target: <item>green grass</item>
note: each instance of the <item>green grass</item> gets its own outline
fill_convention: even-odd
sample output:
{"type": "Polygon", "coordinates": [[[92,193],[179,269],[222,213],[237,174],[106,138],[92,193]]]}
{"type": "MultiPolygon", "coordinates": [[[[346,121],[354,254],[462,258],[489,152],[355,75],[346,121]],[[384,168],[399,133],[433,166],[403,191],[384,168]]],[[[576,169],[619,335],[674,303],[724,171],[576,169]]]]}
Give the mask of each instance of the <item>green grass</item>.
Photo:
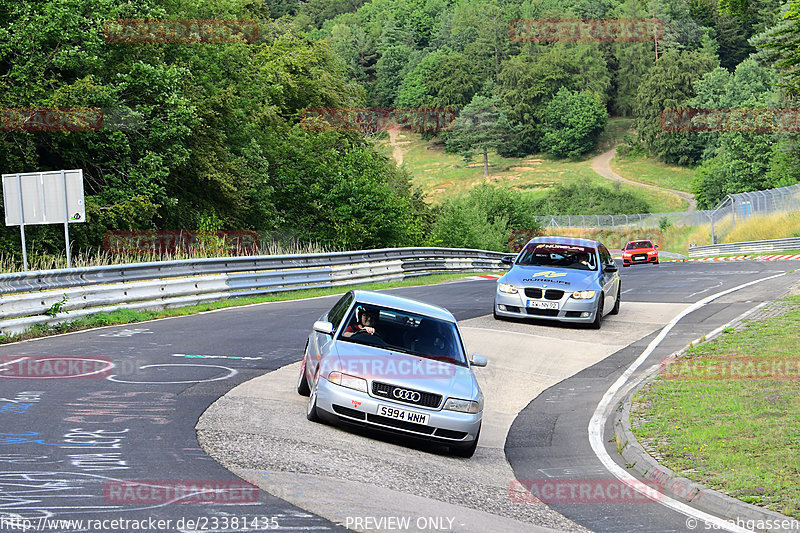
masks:
{"type": "Polygon", "coordinates": [[[489,274],[494,272],[478,272],[474,273],[454,273],[434,274],[393,282],[376,282],[357,285],[300,290],[269,295],[237,298],[177,308],[149,311],[141,311],[123,308],[110,312],[97,313],[54,325],[41,324],[33,326],[20,334],[0,335],[0,344],[4,344],[98,327],[133,323],[162,318],[190,315],[213,310],[259,303],[294,300],[341,294],[353,289],[376,290],[398,287],[405,287],[436,284],[474,275],[489,274]]]}
{"type": "Polygon", "coordinates": [[[671,226],[664,231],[656,229],[615,229],[605,228],[600,230],[592,228],[585,229],[573,228],[562,228],[556,232],[560,235],[585,238],[601,241],[609,249],[620,249],[628,242],[632,240],[650,240],[659,246],[659,250],[663,252],[672,252],[686,255],[690,235],[696,231],[696,227],[684,226],[671,226]]]}
{"type": "Polygon", "coordinates": [[[788,313],[778,317],[749,322],[740,331],[726,330],[720,337],[690,349],[687,355],[665,371],[673,379],[666,379],[664,374],[644,387],[634,398],[632,416],[633,430],[638,440],[667,467],[688,478],[747,502],[757,504],[800,519],[800,485],[797,481],[800,470],[800,381],[795,370],[790,379],[776,379],[771,370],[756,372],[754,378],[724,377],[709,364],[737,362],[790,361],[796,366],[799,362],[797,346],[800,341],[800,296],[790,296],[780,301],[788,313]]]}
{"type": "Polygon", "coordinates": [[[753,258],[761,256],[774,255],[800,255],[800,250],[789,250],[785,251],[775,251],[754,253],[752,252],[745,253],[723,254],[716,254],[700,256],[691,256],[692,259],[698,258],[711,257],[732,257],[745,256],[749,258],[753,258]]]}
{"type": "Polygon", "coordinates": [[[639,157],[635,158],[624,157],[617,155],[609,162],[612,170],[628,180],[675,190],[691,193],[695,177],[695,170],[689,168],[665,164],[650,158],[639,157]]]}
{"type": "MultiPolygon", "coordinates": [[[[399,147],[403,154],[403,164],[413,177],[413,184],[422,188],[430,202],[436,204],[449,197],[464,194],[473,187],[485,181],[482,158],[475,158],[469,165],[458,155],[445,152],[443,144],[439,140],[423,141],[417,133],[401,132],[398,136],[399,147]]],[[[582,161],[557,160],[543,154],[519,158],[503,158],[494,153],[489,153],[489,182],[508,186],[519,190],[528,191],[539,198],[545,196],[550,188],[558,184],[569,184],[587,180],[593,184],[611,187],[614,183],[597,175],[591,168],[590,158],[582,161]]],[[[621,184],[621,189],[646,200],[654,212],[669,212],[687,210],[689,203],[669,193],[621,184]]],[[[392,150],[387,141],[380,141],[379,145],[386,155],[392,155],[392,150]]]]}

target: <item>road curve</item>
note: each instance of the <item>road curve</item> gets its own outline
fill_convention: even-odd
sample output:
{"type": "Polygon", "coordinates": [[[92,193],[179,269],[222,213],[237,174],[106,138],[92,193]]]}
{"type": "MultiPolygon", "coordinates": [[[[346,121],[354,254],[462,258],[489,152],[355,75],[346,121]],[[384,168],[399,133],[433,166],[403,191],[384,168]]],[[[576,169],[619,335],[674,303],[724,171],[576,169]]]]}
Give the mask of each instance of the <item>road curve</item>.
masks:
{"type": "Polygon", "coordinates": [[[616,154],[617,146],[611,149],[594,157],[591,161],[592,169],[598,174],[604,178],[635,186],[649,188],[666,192],[676,195],[685,200],[689,203],[689,211],[696,211],[697,203],[693,194],[634,181],[625,178],[614,172],[610,166],[610,161],[616,154]]]}
{"type": "MultiPolygon", "coordinates": [[[[594,410],[593,394],[600,394],[633,356],[637,344],[645,343],[665,315],[645,320],[644,310],[680,308],[714,292],[772,273],[797,268],[797,263],[744,262],[719,264],[675,263],[630,268],[623,272],[623,313],[604,324],[604,336],[584,337],[590,330],[544,323],[502,323],[511,344],[503,355],[489,353],[500,334],[486,330],[494,285],[491,281],[469,281],[391,291],[446,306],[459,318],[475,350],[490,356],[490,364],[479,377],[487,387],[487,417],[492,408],[495,418],[473,460],[455,459],[439,450],[391,441],[318,424],[306,438],[301,398],[294,393],[278,405],[302,351],[309,326],[337,297],[253,305],[188,316],[91,330],[0,346],[0,417],[4,428],[0,438],[0,518],[84,520],[84,524],[46,528],[61,531],[132,531],[130,524],[87,525],[87,520],[172,520],[169,531],[222,531],[222,521],[239,517],[238,531],[262,531],[277,523],[283,530],[328,531],[359,529],[358,524],[328,520],[329,510],[352,490],[347,504],[354,517],[365,518],[363,502],[381,492],[393,507],[448,527],[438,530],[460,530],[444,519],[458,515],[474,526],[488,519],[497,526],[535,523],[557,529],[619,531],[619,524],[672,524],[676,519],[647,509],[587,505],[583,507],[511,503],[505,476],[527,479],[593,463],[581,417],[594,410]],[[241,482],[201,449],[195,429],[203,412],[232,389],[255,378],[268,380],[275,390],[257,392],[280,400],[263,400],[273,411],[237,413],[236,424],[252,415],[253,424],[229,436],[237,443],[264,441],[264,432],[294,431],[295,448],[286,440],[276,450],[285,454],[278,459],[297,468],[273,470],[274,493],[260,490],[249,500],[222,492],[202,505],[178,504],[187,498],[163,498],[168,491],[147,490],[146,495],[114,491],[130,481],[153,490],[188,481],[241,482]],[[334,472],[363,467],[371,480],[368,487],[353,480],[309,483],[317,468],[334,472]],[[293,501],[313,497],[330,507],[314,513],[293,501]],[[645,337],[622,349],[633,326],[645,337]],[[393,476],[407,484],[401,491],[387,486],[393,476]],[[97,364],[110,371],[90,373],[80,369],[97,364]],[[570,386],[568,380],[586,377],[599,380],[570,386]],[[527,388],[515,390],[521,376],[527,388]],[[508,398],[508,406],[489,399],[508,398]],[[533,349],[532,360],[520,355],[533,349]]],[[[778,294],[771,285],[707,307],[689,325],[702,332],[741,309],[778,294]]],[[[275,457],[268,446],[238,460],[250,468],[275,457]]],[[[199,437],[225,447],[220,433],[203,435],[199,437]]],[[[696,338],[697,331],[676,332],[696,338]]]]}

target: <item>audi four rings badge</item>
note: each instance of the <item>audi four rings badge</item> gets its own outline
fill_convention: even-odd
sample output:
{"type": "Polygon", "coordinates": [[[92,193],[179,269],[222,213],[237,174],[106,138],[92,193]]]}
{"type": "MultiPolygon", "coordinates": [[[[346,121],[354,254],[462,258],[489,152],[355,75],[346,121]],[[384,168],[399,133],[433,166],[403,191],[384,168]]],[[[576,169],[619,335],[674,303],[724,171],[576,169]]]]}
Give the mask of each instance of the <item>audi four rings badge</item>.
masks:
{"type": "Polygon", "coordinates": [[[396,388],[392,393],[395,398],[404,400],[408,401],[417,402],[421,399],[421,393],[404,389],[396,388]]]}

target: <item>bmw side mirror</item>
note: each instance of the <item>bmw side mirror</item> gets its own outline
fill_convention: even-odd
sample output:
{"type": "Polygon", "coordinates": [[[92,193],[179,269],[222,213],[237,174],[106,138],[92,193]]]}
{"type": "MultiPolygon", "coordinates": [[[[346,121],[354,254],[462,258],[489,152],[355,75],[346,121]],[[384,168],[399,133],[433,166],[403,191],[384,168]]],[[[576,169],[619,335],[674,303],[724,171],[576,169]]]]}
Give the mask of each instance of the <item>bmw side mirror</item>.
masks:
{"type": "Polygon", "coordinates": [[[333,326],[331,322],[325,321],[316,321],[313,325],[313,331],[326,335],[331,335],[333,332],[333,326]]]}
{"type": "Polygon", "coordinates": [[[470,359],[471,365],[477,367],[483,367],[487,366],[487,358],[481,355],[475,354],[471,354],[470,359]]]}
{"type": "Polygon", "coordinates": [[[514,256],[506,256],[502,258],[501,259],[501,263],[502,263],[509,266],[513,264],[514,260],[514,256]]]}
{"type": "Polygon", "coordinates": [[[618,267],[614,264],[609,264],[604,267],[604,272],[612,273],[618,271],[618,267]]]}

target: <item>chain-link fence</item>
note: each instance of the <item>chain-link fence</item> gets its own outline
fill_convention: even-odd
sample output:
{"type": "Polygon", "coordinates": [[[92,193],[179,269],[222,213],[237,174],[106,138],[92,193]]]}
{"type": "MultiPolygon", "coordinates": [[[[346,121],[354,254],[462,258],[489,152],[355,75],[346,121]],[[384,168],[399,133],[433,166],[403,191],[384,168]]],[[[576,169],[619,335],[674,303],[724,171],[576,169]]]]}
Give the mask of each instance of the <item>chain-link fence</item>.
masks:
{"type": "Polygon", "coordinates": [[[800,184],[787,187],[728,195],[715,209],[686,212],[634,214],[624,215],[577,215],[537,216],[536,220],[544,228],[559,228],[564,227],[618,229],[655,229],[672,225],[679,226],[697,226],[712,224],[712,239],[714,239],[714,223],[730,216],[735,227],[736,218],[741,219],[756,215],[763,215],[778,212],[800,211],[800,184]]]}

